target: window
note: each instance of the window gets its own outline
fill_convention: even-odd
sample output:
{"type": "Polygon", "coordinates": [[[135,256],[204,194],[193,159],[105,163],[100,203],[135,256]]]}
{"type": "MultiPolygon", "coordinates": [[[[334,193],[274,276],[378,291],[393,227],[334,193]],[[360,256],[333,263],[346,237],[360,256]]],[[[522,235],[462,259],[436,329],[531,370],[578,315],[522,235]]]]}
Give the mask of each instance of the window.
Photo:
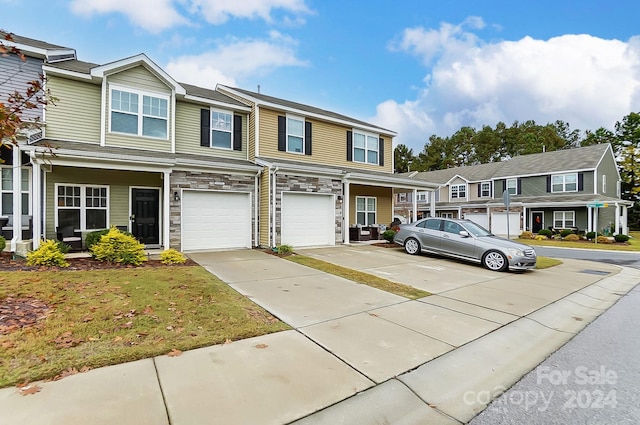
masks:
{"type": "Polygon", "coordinates": [[[428,200],[428,192],[424,191],[420,191],[422,192],[417,192],[417,201],[421,201],[423,202],[428,200]]]}
{"type": "Polygon", "coordinates": [[[359,162],[373,164],[378,164],[379,162],[378,158],[379,150],[379,140],[378,136],[354,131],[353,134],[353,158],[354,162],[359,162]]]}
{"type": "MultiPolygon", "coordinates": [[[[0,211],[1,215],[13,215],[13,168],[9,166],[7,167],[2,167],[0,177],[0,211]]],[[[22,200],[21,205],[21,210],[23,215],[28,215],[30,210],[30,199],[29,195],[30,177],[30,173],[29,169],[23,168],[21,171],[21,196],[22,200]]]]}
{"type": "Polygon", "coordinates": [[[442,212],[437,214],[439,215],[437,216],[444,218],[454,218],[453,213],[451,212],[442,212]]]}
{"type": "Polygon", "coordinates": [[[304,120],[299,118],[291,117],[287,117],[287,146],[286,151],[289,152],[300,153],[304,153],[304,120]]]}
{"type": "Polygon", "coordinates": [[[108,212],[108,187],[104,186],[82,185],[56,185],[56,193],[57,197],[56,208],[57,226],[62,227],[71,226],[75,229],[84,230],[103,229],[108,227],[108,222],[107,218],[108,212]]]}
{"type": "Polygon", "coordinates": [[[554,211],[553,215],[554,219],[554,228],[570,228],[575,227],[575,211],[554,211]]]}
{"type": "Polygon", "coordinates": [[[481,197],[490,197],[491,195],[491,183],[489,182],[482,182],[481,185],[481,197]]]}
{"type": "Polygon", "coordinates": [[[232,149],[233,120],[232,114],[228,112],[212,110],[211,115],[211,127],[212,131],[211,138],[211,146],[221,148],[232,149]]]}
{"type": "Polygon", "coordinates": [[[466,198],[466,184],[461,184],[457,185],[451,185],[450,188],[450,195],[451,199],[459,199],[466,198]]]}
{"type": "Polygon", "coordinates": [[[448,233],[459,234],[460,231],[464,230],[459,224],[452,222],[448,221],[444,221],[444,231],[448,233]]]}
{"type": "Polygon", "coordinates": [[[376,218],[376,197],[356,197],[356,223],[366,226],[371,225],[377,223],[376,218]]]}
{"type": "Polygon", "coordinates": [[[506,188],[504,189],[508,190],[509,194],[512,195],[516,195],[517,193],[517,179],[507,179],[506,182],[506,188]]]}
{"type": "Polygon", "coordinates": [[[168,96],[154,96],[141,92],[112,89],[110,106],[111,110],[110,115],[110,131],[118,133],[123,133],[165,139],[167,138],[168,118],[168,96]]]}
{"type": "Polygon", "coordinates": [[[420,227],[432,230],[439,230],[440,226],[441,220],[437,219],[427,219],[417,224],[418,227],[420,227]]]}
{"type": "Polygon", "coordinates": [[[399,193],[398,196],[398,202],[406,202],[407,200],[407,194],[405,193],[399,193]]]}
{"type": "Polygon", "coordinates": [[[551,179],[551,186],[552,192],[576,192],[578,189],[578,177],[576,173],[571,174],[557,175],[553,175],[551,179]]]}
{"type": "Polygon", "coordinates": [[[602,190],[603,194],[605,194],[607,189],[607,186],[606,175],[603,175],[602,178],[602,190]]]}

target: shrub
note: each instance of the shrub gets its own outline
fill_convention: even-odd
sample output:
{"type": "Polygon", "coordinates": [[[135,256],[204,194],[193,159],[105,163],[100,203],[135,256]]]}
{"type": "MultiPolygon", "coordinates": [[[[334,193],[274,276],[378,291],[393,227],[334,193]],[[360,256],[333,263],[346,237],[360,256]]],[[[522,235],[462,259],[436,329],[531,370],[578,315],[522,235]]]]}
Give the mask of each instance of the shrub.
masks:
{"type": "Polygon", "coordinates": [[[548,237],[548,238],[552,236],[552,231],[548,229],[540,229],[542,230],[538,231],[538,235],[540,235],[548,237]]]}
{"type": "Polygon", "coordinates": [[[60,250],[58,242],[54,240],[47,240],[41,243],[39,249],[27,253],[27,265],[44,266],[68,267],[69,263],[65,260],[65,256],[60,250]]]}
{"type": "Polygon", "coordinates": [[[99,242],[102,236],[107,234],[110,230],[111,229],[103,229],[105,230],[100,230],[91,232],[87,234],[85,240],[85,244],[88,250],[96,243],[99,242]]]}
{"type": "Polygon", "coordinates": [[[182,253],[174,249],[170,248],[171,249],[164,250],[160,255],[160,259],[161,263],[166,265],[179,264],[184,264],[187,259],[182,253]]]}
{"type": "Polygon", "coordinates": [[[582,239],[576,234],[572,233],[563,238],[565,239],[563,240],[570,241],[579,241],[582,239]]]}
{"type": "Polygon", "coordinates": [[[533,233],[529,231],[524,231],[520,234],[519,238],[522,239],[533,239],[533,233]]]}
{"type": "Polygon", "coordinates": [[[587,231],[586,235],[585,235],[588,240],[592,240],[595,239],[596,235],[596,232],[592,231],[588,232],[587,231]]]}
{"type": "Polygon", "coordinates": [[[621,242],[626,242],[629,240],[629,236],[622,234],[618,234],[614,236],[615,241],[620,243],[621,242]]]}
{"type": "Polygon", "coordinates": [[[143,245],[132,236],[120,231],[113,226],[105,235],[103,235],[97,243],[93,244],[89,250],[94,258],[100,261],[123,264],[138,265],[147,260],[143,245]]]}
{"type": "Polygon", "coordinates": [[[279,245],[274,249],[277,254],[290,254],[294,252],[294,250],[292,246],[288,245],[279,245]]]}
{"type": "Polygon", "coordinates": [[[70,252],[71,248],[72,247],[68,244],[61,241],[57,241],[58,249],[59,249],[61,253],[66,254],[70,252]]]}
{"type": "Polygon", "coordinates": [[[4,250],[6,246],[6,241],[4,237],[0,236],[0,252],[4,250]]]}
{"type": "Polygon", "coordinates": [[[569,229],[563,229],[560,231],[560,235],[562,238],[566,238],[568,235],[573,234],[574,234],[573,230],[569,229]]]}
{"type": "Polygon", "coordinates": [[[537,235],[532,239],[539,241],[543,240],[547,240],[548,238],[547,236],[538,234],[539,235],[537,235]]]}
{"type": "Polygon", "coordinates": [[[612,242],[608,237],[604,236],[598,236],[597,239],[597,243],[606,244],[612,243],[612,242]]]}
{"type": "Polygon", "coordinates": [[[397,232],[394,230],[391,229],[384,231],[382,234],[383,239],[387,240],[388,242],[393,243],[393,241],[394,237],[397,232]]]}

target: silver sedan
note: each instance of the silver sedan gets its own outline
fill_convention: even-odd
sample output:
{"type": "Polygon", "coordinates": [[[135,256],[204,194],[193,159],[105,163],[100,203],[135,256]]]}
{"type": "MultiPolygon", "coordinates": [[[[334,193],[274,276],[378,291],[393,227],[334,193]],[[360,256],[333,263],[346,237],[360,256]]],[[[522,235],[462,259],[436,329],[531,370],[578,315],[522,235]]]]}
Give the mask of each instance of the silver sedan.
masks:
{"type": "Polygon", "coordinates": [[[468,220],[437,218],[426,218],[413,223],[400,225],[400,229],[394,237],[394,242],[403,246],[406,252],[413,255],[421,253],[434,253],[479,263],[488,269],[493,271],[518,270],[526,270],[535,268],[537,257],[534,249],[529,246],[506,239],[497,237],[482,227],[472,221],[468,220]]]}

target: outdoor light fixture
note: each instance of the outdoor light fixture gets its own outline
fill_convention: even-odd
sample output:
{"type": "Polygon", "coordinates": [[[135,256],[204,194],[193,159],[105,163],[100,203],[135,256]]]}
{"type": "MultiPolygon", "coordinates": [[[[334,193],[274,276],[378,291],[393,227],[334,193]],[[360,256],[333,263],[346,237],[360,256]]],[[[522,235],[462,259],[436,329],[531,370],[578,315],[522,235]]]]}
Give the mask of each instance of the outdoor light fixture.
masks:
{"type": "Polygon", "coordinates": [[[173,197],[174,201],[180,201],[180,196],[178,192],[176,192],[178,191],[174,192],[173,197]]]}

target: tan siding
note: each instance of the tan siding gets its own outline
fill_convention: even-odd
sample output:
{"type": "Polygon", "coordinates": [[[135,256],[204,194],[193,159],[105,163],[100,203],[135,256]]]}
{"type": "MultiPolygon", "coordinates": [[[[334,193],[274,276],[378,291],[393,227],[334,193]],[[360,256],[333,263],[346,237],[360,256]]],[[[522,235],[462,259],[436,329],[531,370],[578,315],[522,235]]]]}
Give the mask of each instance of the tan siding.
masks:
{"type": "Polygon", "coordinates": [[[472,201],[480,199],[478,196],[478,187],[481,183],[469,183],[467,189],[467,194],[469,201],[472,201]]]}
{"type": "Polygon", "coordinates": [[[392,144],[392,138],[388,135],[380,135],[384,140],[385,145],[384,152],[384,166],[346,161],[346,135],[352,128],[308,118],[305,120],[312,123],[312,152],[310,156],[278,151],[277,146],[277,115],[287,115],[273,110],[260,108],[260,156],[335,166],[342,166],[372,171],[393,173],[392,160],[393,151],[392,144]]]}
{"type": "Polygon", "coordinates": [[[270,181],[269,170],[265,167],[263,170],[260,180],[260,197],[259,220],[259,232],[260,234],[259,245],[266,247],[270,246],[269,234],[270,236],[269,217],[270,181]]]}
{"type": "Polygon", "coordinates": [[[385,224],[387,225],[393,221],[393,193],[392,188],[355,185],[351,185],[350,190],[349,225],[350,225],[356,222],[356,197],[362,196],[375,197],[377,198],[376,215],[378,223],[375,224],[385,224]]]}
{"type": "Polygon", "coordinates": [[[100,106],[101,90],[100,86],[72,80],[65,79],[55,76],[48,76],[47,85],[53,96],[57,98],[54,104],[47,105],[46,116],[46,137],[54,139],[78,141],[100,144],[100,119],[101,115],[100,106]]]}
{"type": "MultiPolygon", "coordinates": [[[[168,121],[167,140],[113,133],[109,133],[110,123],[109,109],[110,97],[110,88],[108,89],[105,101],[107,116],[105,122],[105,129],[106,135],[105,142],[107,146],[127,147],[131,148],[151,150],[165,152],[171,152],[171,138],[173,124],[171,120],[172,114],[172,102],[170,97],[168,103],[168,121]]],[[[117,84],[126,88],[145,91],[151,94],[158,94],[171,95],[171,89],[143,66],[138,66],[133,68],[108,76],[108,83],[117,84]]],[[[138,102],[142,102],[141,98],[138,102]]]]}
{"type": "MultiPolygon", "coordinates": [[[[242,150],[238,151],[200,146],[200,112],[203,106],[184,102],[178,102],[176,108],[176,153],[189,153],[235,159],[247,159],[247,119],[244,113],[238,115],[242,115],[242,150]]],[[[208,108],[208,105],[203,108],[208,108]]]]}
{"type": "Polygon", "coordinates": [[[50,239],[55,239],[55,195],[55,183],[84,184],[92,184],[109,186],[109,225],[127,225],[129,221],[129,190],[130,186],[139,187],[162,187],[162,182],[158,173],[151,173],[95,169],[78,168],[54,166],[52,172],[47,174],[46,193],[46,213],[45,236],[50,239]]]}

